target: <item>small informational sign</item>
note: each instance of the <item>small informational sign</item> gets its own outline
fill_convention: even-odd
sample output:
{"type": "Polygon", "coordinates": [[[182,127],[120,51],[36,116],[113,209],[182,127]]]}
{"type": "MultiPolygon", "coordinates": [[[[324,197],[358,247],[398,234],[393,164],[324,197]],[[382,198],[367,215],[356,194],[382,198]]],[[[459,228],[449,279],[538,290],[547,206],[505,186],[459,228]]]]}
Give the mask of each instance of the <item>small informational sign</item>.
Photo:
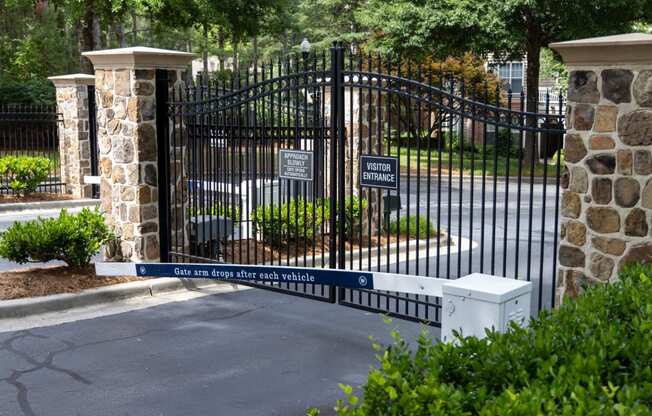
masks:
{"type": "Polygon", "coordinates": [[[380,188],[397,190],[399,186],[399,162],[397,157],[391,157],[367,155],[362,155],[360,161],[360,184],[364,187],[380,188]]]}
{"type": "Polygon", "coordinates": [[[313,152],[309,151],[295,150],[281,149],[279,152],[279,178],[301,181],[313,181],[313,152]]]}

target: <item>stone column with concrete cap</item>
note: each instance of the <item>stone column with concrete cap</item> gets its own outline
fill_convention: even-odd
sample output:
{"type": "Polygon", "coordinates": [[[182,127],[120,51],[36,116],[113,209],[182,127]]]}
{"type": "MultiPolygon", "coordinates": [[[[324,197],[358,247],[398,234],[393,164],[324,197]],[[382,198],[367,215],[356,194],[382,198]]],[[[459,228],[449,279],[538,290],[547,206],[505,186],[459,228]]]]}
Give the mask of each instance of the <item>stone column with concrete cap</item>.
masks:
{"type": "Polygon", "coordinates": [[[565,174],[561,202],[561,238],[558,254],[558,295],[577,296],[586,285],[616,279],[619,271],[626,264],[636,262],[652,262],[652,97],[652,34],[628,34],[557,43],[549,45],[561,55],[570,73],[567,114],[567,133],[564,144],[565,158],[565,174]]]}
{"type": "Polygon", "coordinates": [[[156,126],[156,70],[167,71],[168,89],[172,88],[184,78],[184,73],[194,57],[192,53],[142,47],[116,49],[87,52],[83,53],[93,64],[95,69],[98,136],[98,144],[100,152],[101,200],[101,209],[105,214],[107,222],[119,239],[119,244],[107,250],[106,257],[111,260],[139,261],[157,261],[160,255],[158,193],[157,137],[156,126]]]}
{"type": "Polygon", "coordinates": [[[72,74],[68,75],[48,77],[55,84],[56,91],[57,111],[62,114],[63,120],[59,127],[59,141],[61,182],[66,184],[66,193],[70,194],[75,198],[90,198],[92,191],[91,185],[84,183],[84,176],[91,175],[91,163],[89,127],[89,87],[95,84],[95,76],[86,74],[72,74]]]}

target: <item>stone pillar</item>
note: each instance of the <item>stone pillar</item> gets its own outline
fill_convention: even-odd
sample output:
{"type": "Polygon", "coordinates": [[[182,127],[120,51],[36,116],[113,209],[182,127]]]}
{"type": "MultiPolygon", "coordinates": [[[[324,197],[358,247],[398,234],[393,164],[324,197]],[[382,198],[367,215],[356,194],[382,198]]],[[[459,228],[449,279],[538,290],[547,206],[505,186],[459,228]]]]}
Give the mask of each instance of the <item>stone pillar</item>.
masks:
{"type": "Polygon", "coordinates": [[[652,35],[631,34],[557,43],[551,45],[563,58],[570,72],[567,115],[567,133],[564,144],[566,177],[563,183],[561,209],[561,239],[558,255],[559,270],[558,295],[577,296],[585,285],[616,279],[620,269],[629,262],[652,262],[652,242],[651,238],[652,208],[652,35]]]}
{"type": "Polygon", "coordinates": [[[59,145],[61,182],[66,183],[66,193],[71,194],[75,198],[90,198],[92,193],[92,185],[84,183],[84,176],[91,175],[91,162],[89,132],[89,116],[88,87],[95,84],[95,76],[86,74],[74,74],[70,75],[48,77],[56,87],[57,111],[63,115],[63,122],[59,127],[59,145]]]}
{"type": "Polygon", "coordinates": [[[100,154],[101,196],[101,210],[105,213],[106,221],[120,240],[120,246],[106,255],[111,259],[130,261],[158,261],[160,254],[158,189],[156,83],[156,70],[167,70],[168,89],[172,88],[183,79],[183,73],[195,55],[189,53],[143,47],[133,47],[109,50],[86,52],[82,55],[90,59],[95,68],[98,138],[100,154]]]}

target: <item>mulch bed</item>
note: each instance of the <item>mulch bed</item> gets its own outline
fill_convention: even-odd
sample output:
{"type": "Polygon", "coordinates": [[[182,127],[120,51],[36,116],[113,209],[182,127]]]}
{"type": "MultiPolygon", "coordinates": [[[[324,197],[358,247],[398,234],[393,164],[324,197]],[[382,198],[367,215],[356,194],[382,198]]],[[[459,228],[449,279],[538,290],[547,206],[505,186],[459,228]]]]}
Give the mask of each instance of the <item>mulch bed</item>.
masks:
{"type": "MultiPolygon", "coordinates": [[[[327,234],[323,241],[323,251],[321,235],[317,238],[314,246],[308,241],[290,242],[292,243],[278,247],[271,247],[269,243],[251,239],[230,241],[226,242],[224,248],[224,259],[226,263],[249,264],[257,264],[274,261],[281,261],[281,263],[288,258],[292,259],[296,257],[303,258],[305,253],[306,259],[311,259],[313,255],[318,256],[329,253],[328,247],[329,243],[327,234]]],[[[355,254],[358,250],[370,247],[374,250],[380,244],[381,249],[386,249],[389,241],[390,247],[395,247],[397,240],[397,235],[390,235],[389,240],[385,234],[381,236],[373,236],[369,245],[369,238],[363,237],[362,241],[357,240],[345,242],[345,249],[347,253],[352,250],[355,254]]],[[[400,243],[411,239],[406,235],[401,235],[398,239],[400,243]]],[[[446,238],[446,234],[442,232],[442,244],[445,244],[446,238]]],[[[431,238],[437,237],[432,234],[431,238]]]]}
{"type": "Polygon", "coordinates": [[[73,196],[68,194],[52,193],[34,193],[21,197],[17,197],[14,195],[0,195],[0,204],[5,203],[19,203],[40,202],[53,201],[72,200],[73,196]]]}
{"type": "Polygon", "coordinates": [[[95,275],[95,269],[93,265],[83,268],[72,268],[65,266],[37,268],[16,271],[0,272],[0,300],[14,299],[64,293],[77,293],[83,290],[98,287],[133,281],[142,280],[142,278],[133,276],[99,277],[95,275]]]}

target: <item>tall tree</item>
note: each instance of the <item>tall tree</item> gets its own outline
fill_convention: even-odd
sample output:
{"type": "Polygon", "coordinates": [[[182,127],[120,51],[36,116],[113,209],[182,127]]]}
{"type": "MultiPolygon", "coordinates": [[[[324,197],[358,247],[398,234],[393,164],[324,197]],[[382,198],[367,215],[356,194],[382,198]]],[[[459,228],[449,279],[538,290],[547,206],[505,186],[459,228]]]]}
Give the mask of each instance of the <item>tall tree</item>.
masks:
{"type": "MultiPolygon", "coordinates": [[[[371,0],[369,5],[359,12],[361,20],[369,25],[377,47],[389,51],[406,53],[410,55],[432,54],[442,56],[470,51],[477,53],[493,53],[497,58],[508,59],[527,57],[526,110],[534,114],[538,107],[538,91],[541,49],[552,42],[624,32],[629,31],[636,22],[652,20],[652,3],[648,0],[398,0],[371,0]]],[[[527,134],[525,158],[537,158],[534,134],[527,134]]],[[[538,121],[533,117],[528,117],[527,123],[531,126],[538,121]]]]}

